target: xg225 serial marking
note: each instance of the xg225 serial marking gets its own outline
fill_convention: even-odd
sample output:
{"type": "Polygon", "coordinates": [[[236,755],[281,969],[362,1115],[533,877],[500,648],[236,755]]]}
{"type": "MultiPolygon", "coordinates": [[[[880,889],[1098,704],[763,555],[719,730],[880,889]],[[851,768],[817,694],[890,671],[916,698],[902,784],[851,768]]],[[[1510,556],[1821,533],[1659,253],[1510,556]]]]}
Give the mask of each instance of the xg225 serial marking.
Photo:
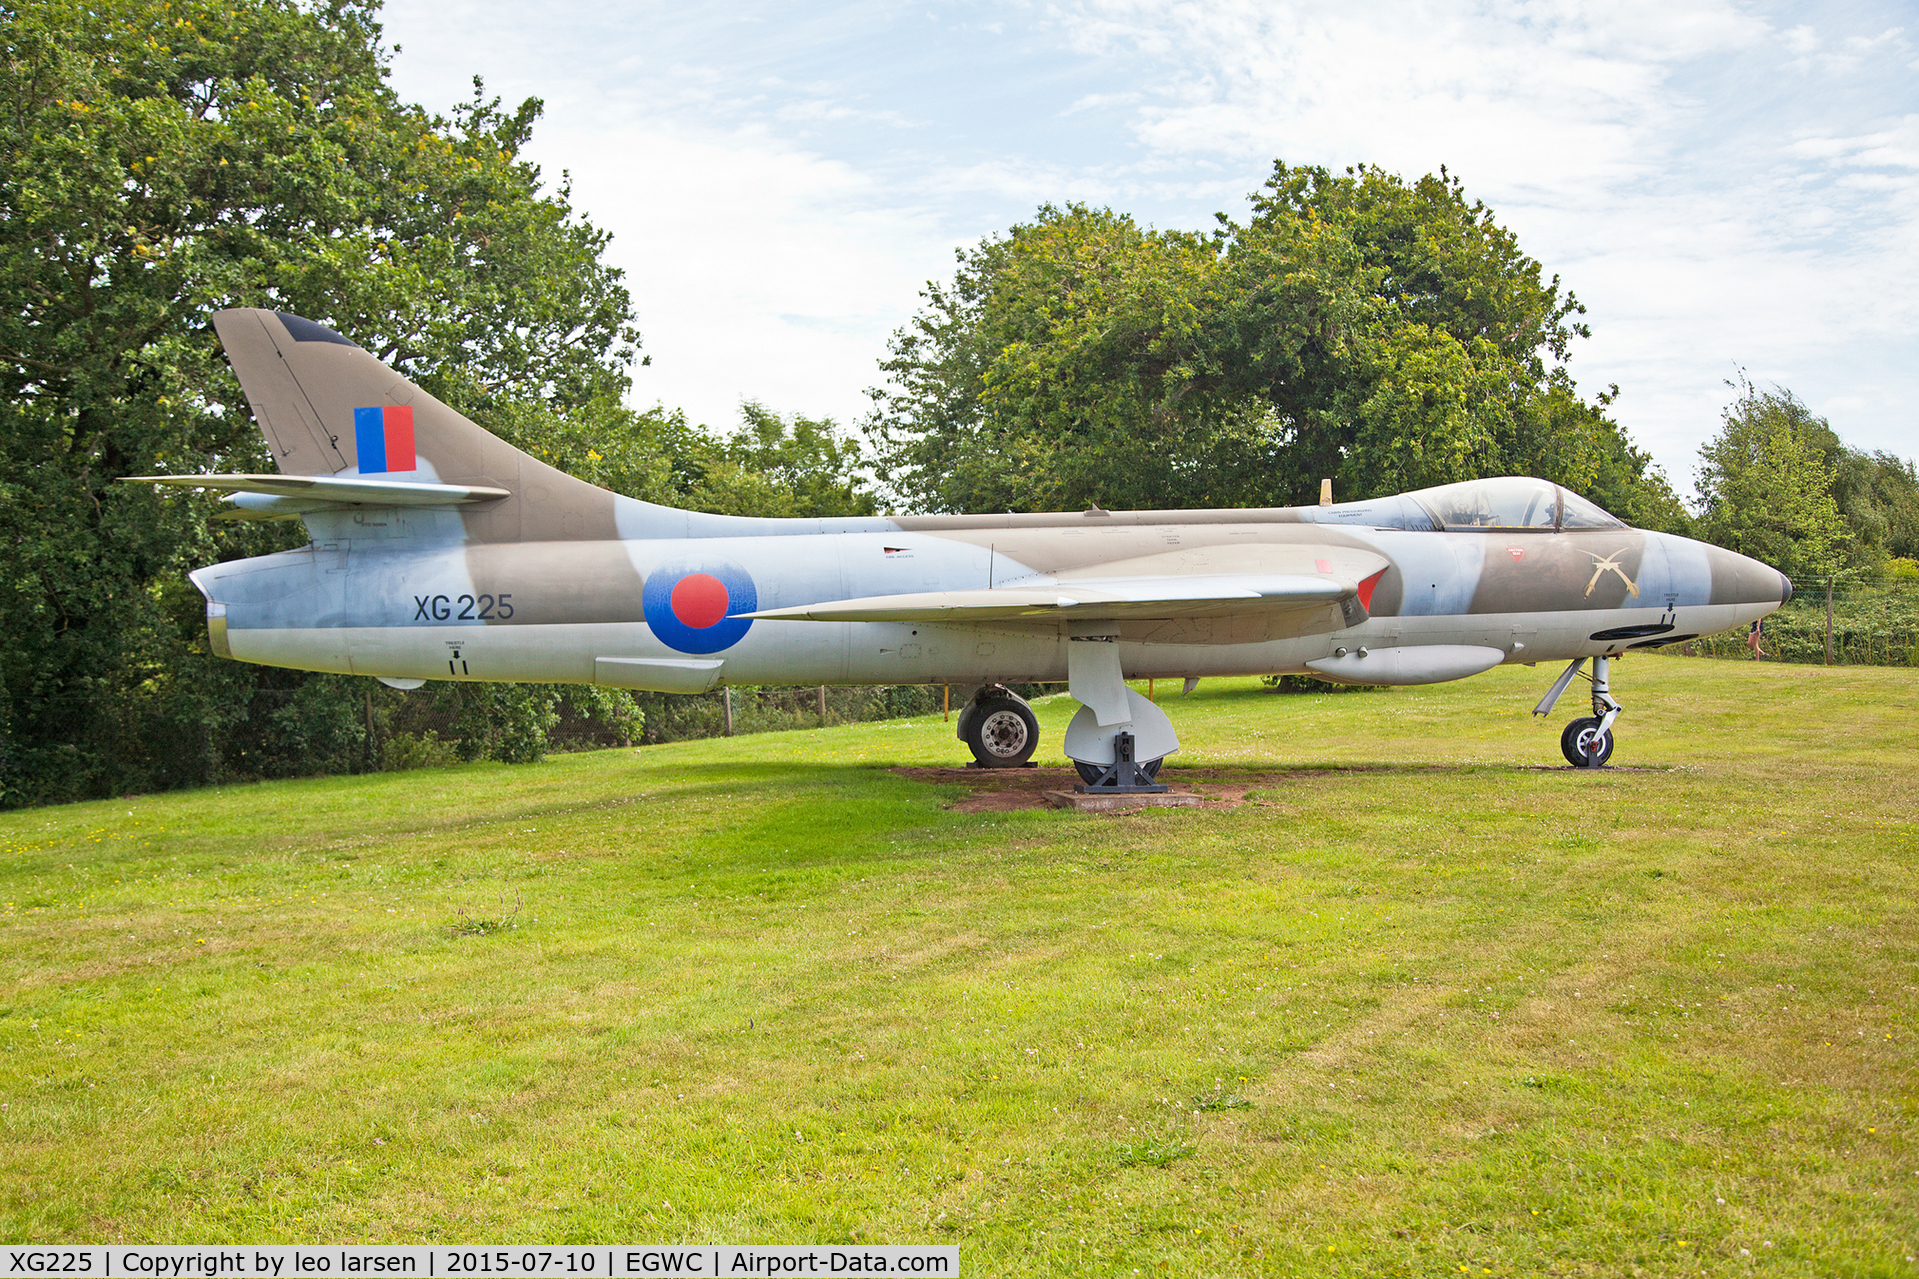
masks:
{"type": "Polygon", "coordinates": [[[414,596],[414,621],[474,621],[507,620],[515,615],[511,604],[512,592],[496,595],[486,593],[451,596],[444,594],[414,596]]]}

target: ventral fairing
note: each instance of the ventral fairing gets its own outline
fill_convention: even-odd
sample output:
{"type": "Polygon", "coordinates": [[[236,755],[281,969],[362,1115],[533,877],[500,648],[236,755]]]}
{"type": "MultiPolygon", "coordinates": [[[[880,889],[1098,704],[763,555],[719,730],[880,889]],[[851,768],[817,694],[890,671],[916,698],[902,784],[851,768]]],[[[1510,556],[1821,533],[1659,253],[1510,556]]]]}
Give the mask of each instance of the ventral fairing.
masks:
{"type": "Polygon", "coordinates": [[[236,661],[371,676],[405,688],[426,680],[577,682],[690,694],[726,684],[951,684],[977,689],[959,717],[960,734],[983,767],[1024,765],[1038,744],[1037,720],[1006,684],[1066,680],[1080,706],[1063,744],[1090,787],[1150,789],[1161,761],[1179,746],[1170,719],[1123,681],[1298,672],[1355,684],[1419,684],[1464,678],[1503,663],[1569,662],[1537,709],[1545,714],[1590,660],[1592,713],[1569,724],[1561,747],[1575,766],[1600,767],[1610,755],[1618,706],[1609,689],[1610,658],[1752,623],[1790,599],[1791,583],[1771,567],[1706,543],[1631,527],[1546,480],[1504,476],[1372,500],[1296,508],[804,519],[732,517],[677,510],[619,496],[556,470],[482,430],[331,329],[283,312],[230,309],[213,321],[279,467],[279,474],[139,477],[150,482],[223,491],[236,519],[303,519],[312,541],[300,550],[204,567],[191,576],[206,598],[212,647],[236,661]]]}

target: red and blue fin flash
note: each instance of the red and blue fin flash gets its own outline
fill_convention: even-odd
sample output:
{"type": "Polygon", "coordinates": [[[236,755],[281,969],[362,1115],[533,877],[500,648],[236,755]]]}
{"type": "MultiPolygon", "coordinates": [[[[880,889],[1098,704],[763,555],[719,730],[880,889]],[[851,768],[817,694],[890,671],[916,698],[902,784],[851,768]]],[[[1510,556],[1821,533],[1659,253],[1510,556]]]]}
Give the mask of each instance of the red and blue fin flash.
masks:
{"type": "Polygon", "coordinates": [[[362,474],[403,471],[409,472],[417,469],[413,412],[412,406],[377,406],[354,409],[355,444],[358,470],[362,474]]]}

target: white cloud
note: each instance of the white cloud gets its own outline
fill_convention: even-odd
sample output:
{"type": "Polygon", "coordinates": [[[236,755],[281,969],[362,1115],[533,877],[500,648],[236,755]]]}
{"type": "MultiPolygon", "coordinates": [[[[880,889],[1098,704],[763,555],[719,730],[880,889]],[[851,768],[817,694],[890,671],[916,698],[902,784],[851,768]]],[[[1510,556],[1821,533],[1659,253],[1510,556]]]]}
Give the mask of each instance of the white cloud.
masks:
{"type": "Polygon", "coordinates": [[[1846,75],[1854,72],[1874,55],[1883,53],[1902,54],[1910,47],[1902,27],[1887,28],[1874,35],[1846,35],[1831,43],[1812,26],[1800,25],[1785,33],[1786,48],[1795,55],[1794,68],[1803,72],[1817,72],[1829,75],[1846,75]]]}
{"type": "Polygon", "coordinates": [[[1811,159],[1823,159],[1860,167],[1883,167],[1919,169],[1919,115],[1909,115],[1889,127],[1869,134],[1846,137],[1805,137],[1793,143],[1789,149],[1793,154],[1811,159]]]}
{"type": "Polygon", "coordinates": [[[1662,88],[1668,66],[1693,56],[1750,44],[1765,27],[1719,4],[1677,5],[1354,6],[1334,3],[1186,5],[1088,2],[1067,19],[1076,45],[1099,53],[1127,49],[1163,64],[1163,77],[1150,87],[1160,101],[1140,112],[1140,138],[1154,149],[1270,157],[1276,144],[1296,154],[1343,154],[1405,168],[1440,154],[1478,171],[1524,169],[1537,184],[1635,172],[1647,165],[1639,134],[1678,109],[1662,88]]]}
{"type": "Polygon", "coordinates": [[[1141,101],[1142,95],[1136,92],[1122,92],[1120,93],[1094,93],[1084,95],[1069,105],[1062,114],[1074,114],[1084,111],[1105,110],[1116,107],[1131,106],[1141,101]]]}
{"type": "Polygon", "coordinates": [[[852,121],[876,122],[903,128],[912,127],[912,122],[898,112],[863,110],[826,99],[813,99],[779,106],[774,113],[774,119],[789,123],[840,123],[852,121]]]}
{"type": "MultiPolygon", "coordinates": [[[[1919,140],[1910,121],[1858,134],[1808,129],[1791,139],[1795,98],[1769,120],[1733,119],[1727,84],[1701,81],[1699,68],[1749,67],[1756,80],[1772,46],[1811,56],[1823,43],[1810,25],[1777,34],[1750,10],[1721,0],[1630,4],[1574,3],[1355,6],[1331,2],[1193,4],[1087,0],[1068,14],[1076,46],[1106,54],[1126,49],[1153,65],[1133,127],[1140,143],[1161,156],[1210,154],[1251,165],[1275,154],[1295,163],[1373,162],[1410,175],[1449,165],[1589,307],[1596,338],[1576,348],[1574,371],[1589,388],[1617,381],[1625,392],[1614,411],[1682,483],[1727,394],[1721,382],[1740,363],[1816,396],[1842,389],[1849,408],[1874,404],[1869,420],[1837,423],[1849,436],[1883,444],[1913,420],[1898,391],[1919,392],[1909,361],[1919,275],[1907,189],[1919,140]]],[[[1806,71],[1821,77],[1855,73],[1863,57],[1904,47],[1898,30],[1882,30],[1806,71]]],[[[1729,93],[1752,95],[1750,82],[1733,82],[1729,93]]]]}
{"type": "Polygon", "coordinates": [[[1893,20],[1816,1],[1773,25],[1753,0],[1411,0],[1360,6],[1345,0],[1080,0],[1051,8],[998,0],[965,7],[859,0],[801,6],[758,0],[715,12],[648,2],[615,7],[561,0],[534,15],[503,0],[390,0],[384,20],[408,50],[395,67],[401,91],[441,106],[463,96],[475,70],[508,99],[536,93],[549,101],[532,150],[550,168],[572,170],[578,207],[616,234],[611,257],[628,270],[655,367],[639,372],[635,398],[686,406],[695,418],[726,425],[743,395],[789,410],[857,417],[889,332],[910,316],[925,278],[950,274],[953,250],[1055,201],[1106,203],[1162,226],[1208,226],[1213,209],[1238,213],[1277,155],[1293,163],[1374,163],[1413,176],[1448,164],[1591,308],[1595,339],[1576,350],[1574,370],[1588,389],[1621,383],[1620,418],[1683,485],[1737,367],[1794,388],[1856,443],[1912,451],[1919,373],[1914,337],[1919,281],[1919,114],[1897,5],[1874,0],[1893,20]]]}
{"type": "Polygon", "coordinates": [[[865,409],[863,388],[878,379],[873,360],[887,333],[907,318],[921,284],[926,248],[944,239],[913,210],[893,206],[871,177],[833,159],[797,150],[754,130],[701,132],[631,125],[549,130],[539,149],[574,172],[576,202],[617,234],[610,257],[627,271],[652,365],[636,372],[635,399],[679,406],[711,426],[732,427],[742,398],[758,399],[777,409],[850,419],[865,409]]]}

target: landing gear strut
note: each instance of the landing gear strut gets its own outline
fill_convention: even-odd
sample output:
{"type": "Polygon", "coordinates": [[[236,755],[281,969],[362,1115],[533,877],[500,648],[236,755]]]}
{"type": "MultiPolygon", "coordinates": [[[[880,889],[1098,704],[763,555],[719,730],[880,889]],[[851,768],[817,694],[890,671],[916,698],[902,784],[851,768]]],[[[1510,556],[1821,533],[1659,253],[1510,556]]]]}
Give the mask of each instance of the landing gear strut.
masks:
{"type": "MultiPolygon", "coordinates": [[[[1612,727],[1624,708],[1611,696],[1609,685],[1609,657],[1592,657],[1591,692],[1592,716],[1576,718],[1567,725],[1561,736],[1561,752],[1574,768],[1596,768],[1605,766],[1614,748],[1612,727]]],[[[1547,715],[1588,659],[1580,658],[1572,662],[1534,709],[1534,714],[1547,715]]]]}
{"type": "Polygon", "coordinates": [[[1154,781],[1164,757],[1180,747],[1170,720],[1152,701],[1126,687],[1121,667],[1117,635],[1087,623],[1087,633],[1068,637],[1068,670],[1071,695],[1082,704],[1067,729],[1063,746],[1083,780],[1079,790],[1103,793],[1158,793],[1168,788],[1154,781]]]}

